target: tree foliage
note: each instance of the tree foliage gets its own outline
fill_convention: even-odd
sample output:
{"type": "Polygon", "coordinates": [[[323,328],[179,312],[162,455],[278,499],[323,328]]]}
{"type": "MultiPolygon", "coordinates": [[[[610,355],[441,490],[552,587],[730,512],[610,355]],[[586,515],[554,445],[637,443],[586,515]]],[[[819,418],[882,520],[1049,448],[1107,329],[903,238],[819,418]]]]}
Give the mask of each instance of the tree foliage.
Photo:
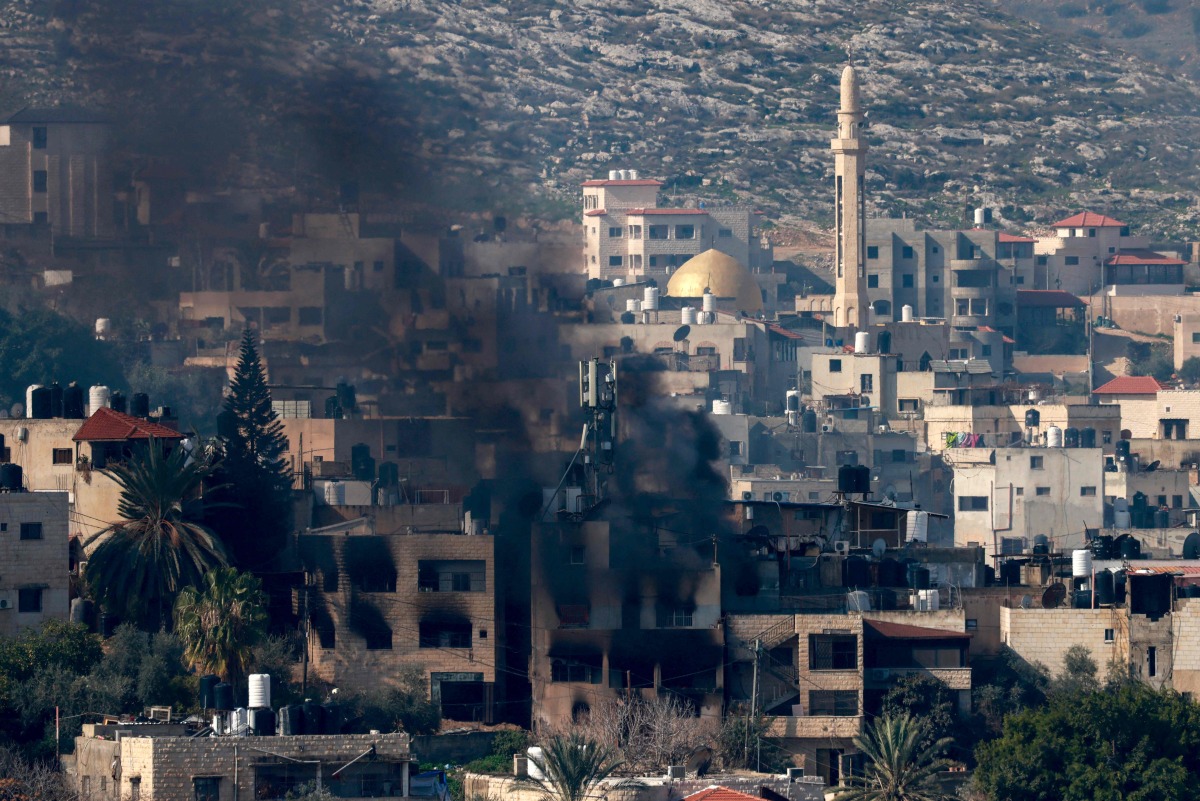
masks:
{"type": "Polygon", "coordinates": [[[546,801],[585,801],[595,795],[598,785],[613,774],[622,764],[616,749],[611,745],[590,740],[578,733],[553,736],[541,744],[541,756],[530,755],[529,760],[545,778],[524,777],[517,783],[530,789],[546,801]]]}
{"type": "Polygon", "coordinates": [[[184,646],[184,662],[200,673],[214,674],[235,685],[245,678],[255,647],[266,637],[266,598],[258,579],[248,573],[238,573],[234,568],[218,568],[205,573],[203,587],[187,587],[179,594],[174,611],[176,631],[184,646]]]}
{"type": "Polygon", "coordinates": [[[207,570],[228,564],[223,543],[198,521],[204,512],[199,490],[210,469],[200,462],[188,462],[188,456],[180,447],[165,456],[160,443],[152,439],[147,447],[128,462],[105,471],[121,488],[118,510],[122,520],[107,527],[94,538],[95,548],[89,558],[85,578],[95,598],[111,611],[150,630],[165,626],[175,598],[184,587],[196,584],[207,570]]]}
{"type": "Polygon", "coordinates": [[[1183,361],[1179,370],[1178,374],[1183,380],[1192,385],[1200,383],[1200,357],[1193,356],[1183,361]]]}
{"type": "Polygon", "coordinates": [[[267,566],[284,545],[291,523],[291,474],[286,457],[288,444],[280,422],[275,414],[253,331],[246,329],[242,339],[240,356],[218,427],[224,445],[224,457],[214,475],[214,483],[220,486],[216,497],[226,505],[215,509],[212,524],[228,545],[237,566],[245,570],[259,570],[267,566]]]}
{"type": "Polygon", "coordinates": [[[929,748],[946,738],[953,738],[960,728],[957,712],[957,699],[945,683],[929,675],[917,673],[900,678],[884,695],[881,705],[882,714],[897,719],[909,714],[923,724],[924,732],[918,745],[922,748],[929,748]]]}
{"type": "Polygon", "coordinates": [[[440,724],[440,709],[429,699],[428,682],[424,671],[416,666],[403,666],[389,674],[390,686],[351,698],[347,702],[351,710],[358,717],[360,726],[364,731],[405,732],[415,735],[436,733],[440,724]]]}
{"type": "Polygon", "coordinates": [[[949,764],[939,755],[949,743],[948,737],[929,744],[925,743],[926,725],[909,714],[897,715],[885,713],[874,720],[863,733],[854,737],[854,743],[866,759],[863,775],[847,777],[844,787],[835,792],[834,801],[940,801],[950,798],[941,789],[936,774],[949,764]]]}
{"type": "Polygon", "coordinates": [[[24,403],[26,386],[35,383],[47,384],[54,379],[64,384],[73,380],[86,387],[91,384],[111,385],[122,380],[124,373],[120,363],[118,349],[111,343],[97,340],[88,326],[47,309],[33,309],[10,313],[0,309],[0,364],[5,365],[0,377],[0,398],[5,408],[14,403],[24,403]]]}
{"type": "Polygon", "coordinates": [[[1028,709],[1005,720],[1002,737],[978,747],[975,779],[978,789],[995,801],[1150,801],[1154,799],[1200,798],[1200,707],[1170,690],[1157,691],[1139,683],[1125,682],[1094,690],[1053,695],[1045,707],[1028,709]]]}

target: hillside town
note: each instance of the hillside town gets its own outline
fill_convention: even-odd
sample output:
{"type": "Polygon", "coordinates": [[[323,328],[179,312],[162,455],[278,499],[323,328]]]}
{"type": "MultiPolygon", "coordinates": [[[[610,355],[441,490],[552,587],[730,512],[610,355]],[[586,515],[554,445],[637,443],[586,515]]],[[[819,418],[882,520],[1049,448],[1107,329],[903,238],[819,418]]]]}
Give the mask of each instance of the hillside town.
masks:
{"type": "MultiPolygon", "coordinates": [[[[860,69],[850,62],[829,85],[829,170],[830,248],[814,256],[779,244],[762,209],[678,192],[632,163],[581,182],[573,221],[559,222],[491,213],[418,224],[347,183],[330,199],[195,184],[179,165],[123,161],[109,117],[84,108],[29,106],[0,119],[0,232],[7,292],[20,306],[0,344],[11,377],[0,419],[0,685],[0,738],[24,769],[50,765],[68,797],[95,801],[537,796],[553,783],[555,759],[571,744],[612,761],[588,789],[641,801],[850,798],[881,770],[871,745],[887,725],[927,741],[925,771],[940,797],[1021,799],[999,743],[1019,753],[1009,721],[1069,698],[1134,698],[1144,725],[1200,714],[1200,417],[1200,249],[1194,241],[1160,241],[1094,207],[1012,229],[965,195],[961,228],[934,229],[913,218],[868,216],[872,138],[860,69]],[[33,308],[74,321],[74,339],[39,341],[33,308]]],[[[1162,757],[1190,771],[1200,760],[1192,738],[1162,757]]]]}

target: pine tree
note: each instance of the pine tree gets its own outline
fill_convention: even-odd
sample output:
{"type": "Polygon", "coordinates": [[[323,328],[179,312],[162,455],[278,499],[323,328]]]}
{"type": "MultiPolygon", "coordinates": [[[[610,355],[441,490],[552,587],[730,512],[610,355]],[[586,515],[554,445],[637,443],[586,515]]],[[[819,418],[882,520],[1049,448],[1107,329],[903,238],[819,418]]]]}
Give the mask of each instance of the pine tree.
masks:
{"type": "Polygon", "coordinates": [[[218,428],[224,443],[224,455],[213,475],[217,504],[210,523],[221,535],[233,557],[234,564],[244,571],[265,569],[284,546],[291,524],[291,473],[286,459],[288,444],[281,424],[271,405],[271,399],[253,331],[247,329],[243,335],[239,360],[218,428]]]}

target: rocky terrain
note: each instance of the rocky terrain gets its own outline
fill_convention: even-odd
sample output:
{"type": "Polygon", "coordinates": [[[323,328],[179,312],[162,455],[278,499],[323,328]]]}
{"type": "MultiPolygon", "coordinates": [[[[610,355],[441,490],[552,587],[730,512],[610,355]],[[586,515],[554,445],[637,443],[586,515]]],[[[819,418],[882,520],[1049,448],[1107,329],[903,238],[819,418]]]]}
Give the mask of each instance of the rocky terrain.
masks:
{"type": "Polygon", "coordinates": [[[781,224],[829,220],[830,138],[839,72],[850,51],[861,70],[869,117],[871,214],[911,215],[944,223],[961,223],[966,206],[993,205],[1004,223],[1029,229],[1081,207],[1108,213],[1167,238],[1196,238],[1200,87],[1184,74],[1114,50],[1094,35],[1066,33],[1007,16],[988,4],[903,0],[850,3],[821,0],[610,0],[483,2],[479,0],[161,0],[152,4],[107,0],[5,0],[0,3],[0,98],[9,104],[71,102],[108,107],[120,122],[124,145],[135,153],[170,156],[207,180],[234,185],[291,187],[312,196],[350,179],[408,204],[574,216],[580,181],[625,166],[665,179],[667,194],[757,204],[781,224]]]}

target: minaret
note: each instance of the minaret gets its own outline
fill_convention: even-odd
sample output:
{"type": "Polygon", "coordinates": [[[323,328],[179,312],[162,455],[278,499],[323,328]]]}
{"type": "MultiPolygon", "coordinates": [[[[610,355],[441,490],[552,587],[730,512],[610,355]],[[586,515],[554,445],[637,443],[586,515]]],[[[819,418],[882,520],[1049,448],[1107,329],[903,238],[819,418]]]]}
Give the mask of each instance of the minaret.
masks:
{"type": "Polygon", "coordinates": [[[837,138],[830,142],[835,157],[836,205],[836,236],[834,326],[840,328],[856,328],[867,323],[867,302],[865,259],[866,248],[864,179],[866,144],[860,137],[863,115],[861,110],[857,75],[852,65],[847,65],[841,75],[837,138]]]}

